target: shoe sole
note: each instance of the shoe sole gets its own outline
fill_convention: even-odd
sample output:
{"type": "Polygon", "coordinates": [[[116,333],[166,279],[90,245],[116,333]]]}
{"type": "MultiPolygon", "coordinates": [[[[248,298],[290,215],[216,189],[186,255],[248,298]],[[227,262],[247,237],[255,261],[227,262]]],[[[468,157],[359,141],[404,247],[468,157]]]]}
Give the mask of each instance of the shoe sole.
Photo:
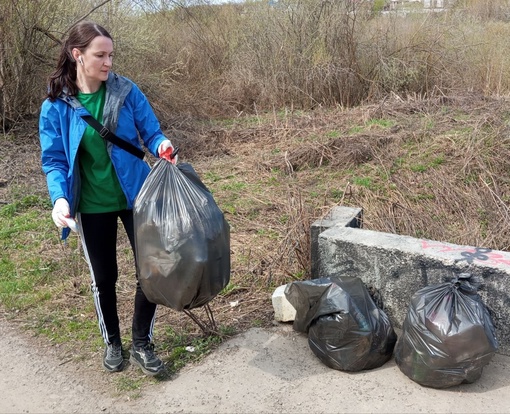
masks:
{"type": "Polygon", "coordinates": [[[119,365],[115,366],[112,367],[104,363],[103,362],[103,367],[109,372],[118,372],[123,370],[124,365],[124,361],[122,361],[119,365]]]}
{"type": "Polygon", "coordinates": [[[129,362],[133,364],[140,368],[146,375],[151,376],[155,376],[161,373],[164,369],[164,363],[159,366],[157,371],[151,371],[146,368],[137,360],[131,355],[130,356],[129,362]]]}

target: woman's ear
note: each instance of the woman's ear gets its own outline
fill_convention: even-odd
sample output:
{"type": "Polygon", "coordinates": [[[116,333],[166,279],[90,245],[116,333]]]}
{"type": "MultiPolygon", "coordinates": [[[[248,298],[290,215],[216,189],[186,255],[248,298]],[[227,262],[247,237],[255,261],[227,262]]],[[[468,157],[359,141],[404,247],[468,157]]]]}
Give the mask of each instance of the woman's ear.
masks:
{"type": "Polygon", "coordinates": [[[71,52],[71,53],[73,57],[76,62],[80,61],[81,53],[78,48],[73,48],[71,52]]]}

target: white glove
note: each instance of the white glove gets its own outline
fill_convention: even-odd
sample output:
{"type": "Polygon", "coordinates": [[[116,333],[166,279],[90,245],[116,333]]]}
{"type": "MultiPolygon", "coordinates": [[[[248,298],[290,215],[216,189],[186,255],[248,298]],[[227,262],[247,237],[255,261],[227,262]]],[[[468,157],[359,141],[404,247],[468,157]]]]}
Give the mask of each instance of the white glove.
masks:
{"type": "Polygon", "coordinates": [[[54,206],[52,212],[52,218],[55,224],[59,228],[68,227],[68,223],[67,220],[70,216],[70,209],[68,201],[64,198],[60,198],[55,201],[54,206]]]}
{"type": "Polygon", "coordinates": [[[177,157],[176,153],[175,156],[171,157],[172,153],[174,152],[174,148],[170,140],[166,139],[166,140],[162,141],[158,148],[158,154],[160,158],[164,158],[170,162],[174,164],[177,162],[177,157]]]}

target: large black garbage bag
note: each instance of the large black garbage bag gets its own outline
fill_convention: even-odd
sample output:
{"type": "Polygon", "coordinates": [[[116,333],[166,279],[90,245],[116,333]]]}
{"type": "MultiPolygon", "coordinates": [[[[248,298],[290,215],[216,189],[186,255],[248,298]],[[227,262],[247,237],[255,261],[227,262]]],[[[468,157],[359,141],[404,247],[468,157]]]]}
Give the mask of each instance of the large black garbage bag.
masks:
{"type": "Polygon", "coordinates": [[[219,293],[230,281],[230,231],[229,226],[217,204],[190,164],[181,163],[176,166],[161,158],[156,162],[135,201],[134,208],[134,217],[137,270],[141,288],[151,302],[163,305],[176,310],[191,309],[205,305],[219,293]]]}
{"type": "Polygon", "coordinates": [[[490,314],[477,292],[478,286],[469,282],[469,275],[464,275],[449,282],[428,286],[419,290],[413,296],[403,326],[403,331],[397,343],[395,351],[395,360],[401,371],[410,378],[421,385],[434,388],[446,388],[464,383],[472,383],[480,377],[484,366],[488,364],[498,348],[498,344],[490,314]]]}
{"type": "Polygon", "coordinates": [[[313,280],[294,282],[288,285],[285,290],[285,296],[297,311],[293,327],[297,331],[308,333],[308,340],[310,348],[323,363],[331,368],[344,371],[357,371],[376,368],[382,365],[391,358],[397,338],[390,321],[386,314],[375,304],[363,282],[358,277],[330,277],[313,280]]]}

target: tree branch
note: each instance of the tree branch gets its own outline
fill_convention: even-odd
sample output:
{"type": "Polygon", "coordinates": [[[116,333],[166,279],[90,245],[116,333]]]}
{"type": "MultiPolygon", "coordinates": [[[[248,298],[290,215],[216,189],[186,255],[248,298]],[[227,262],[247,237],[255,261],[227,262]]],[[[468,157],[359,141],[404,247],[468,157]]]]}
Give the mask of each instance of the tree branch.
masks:
{"type": "Polygon", "coordinates": [[[62,44],[62,40],[58,38],[45,29],[42,28],[38,26],[34,26],[34,30],[41,32],[53,41],[61,45],[62,44]]]}
{"type": "Polygon", "coordinates": [[[112,0],[106,0],[101,3],[93,8],[91,10],[76,21],[69,27],[65,30],[64,34],[68,32],[71,28],[72,27],[79,22],[86,19],[86,18],[96,10],[103,6],[111,1],[112,0]]]}

